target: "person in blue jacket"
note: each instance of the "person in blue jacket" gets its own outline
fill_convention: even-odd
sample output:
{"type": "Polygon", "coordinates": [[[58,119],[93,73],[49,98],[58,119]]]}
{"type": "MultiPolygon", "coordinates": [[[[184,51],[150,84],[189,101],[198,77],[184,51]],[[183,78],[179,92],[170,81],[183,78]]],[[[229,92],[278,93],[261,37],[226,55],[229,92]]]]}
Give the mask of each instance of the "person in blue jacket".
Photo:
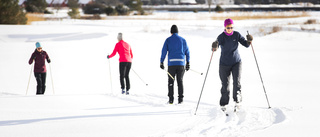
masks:
{"type": "Polygon", "coordinates": [[[185,39],[178,35],[178,29],[176,25],[172,25],[172,26],[170,31],[172,35],[166,39],[162,49],[162,53],[160,63],[160,68],[164,70],[164,65],[163,63],[166,57],[166,56],[168,52],[168,90],[169,104],[173,104],[174,98],[174,79],[176,75],[176,77],[178,85],[178,94],[179,94],[178,98],[178,102],[180,105],[183,101],[184,94],[183,83],[183,78],[185,70],[189,71],[190,67],[190,53],[185,39]]]}
{"type": "Polygon", "coordinates": [[[212,43],[212,48],[213,52],[216,51],[219,46],[220,46],[221,50],[220,62],[219,67],[219,74],[222,85],[221,92],[220,105],[222,110],[225,111],[226,107],[224,106],[228,105],[230,92],[229,85],[230,76],[232,73],[233,81],[233,99],[236,104],[235,107],[239,107],[240,104],[242,100],[241,91],[240,76],[241,78],[241,64],[242,64],[238,48],[239,43],[244,46],[248,48],[251,44],[253,38],[251,35],[247,35],[247,40],[238,32],[237,31],[233,31],[233,24],[234,24],[232,19],[225,19],[224,24],[225,30],[218,36],[216,41],[212,43]]]}

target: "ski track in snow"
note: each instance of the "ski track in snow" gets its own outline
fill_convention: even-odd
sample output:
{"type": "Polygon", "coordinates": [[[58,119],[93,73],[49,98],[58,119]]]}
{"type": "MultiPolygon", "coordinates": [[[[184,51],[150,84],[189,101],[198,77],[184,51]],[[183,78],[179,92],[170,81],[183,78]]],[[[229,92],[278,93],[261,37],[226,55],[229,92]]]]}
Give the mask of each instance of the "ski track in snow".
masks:
{"type": "Polygon", "coordinates": [[[275,124],[278,124],[286,120],[286,116],[284,112],[281,108],[273,108],[269,109],[265,108],[242,107],[239,112],[233,112],[233,107],[231,104],[227,109],[229,116],[225,116],[225,113],[221,111],[219,106],[213,105],[211,106],[207,104],[203,105],[206,107],[199,107],[197,114],[198,115],[194,115],[195,111],[195,104],[186,101],[184,104],[180,105],[175,104],[171,105],[164,103],[159,103],[168,98],[160,96],[150,94],[138,95],[132,95],[110,94],[106,94],[109,96],[128,101],[138,103],[144,105],[155,107],[168,108],[174,107],[179,110],[184,110],[190,113],[186,120],[180,124],[178,126],[168,130],[159,132],[151,137],[172,137],[195,136],[211,136],[226,137],[224,136],[233,137],[240,137],[244,136],[248,133],[253,131],[262,130],[267,128],[275,124]]]}

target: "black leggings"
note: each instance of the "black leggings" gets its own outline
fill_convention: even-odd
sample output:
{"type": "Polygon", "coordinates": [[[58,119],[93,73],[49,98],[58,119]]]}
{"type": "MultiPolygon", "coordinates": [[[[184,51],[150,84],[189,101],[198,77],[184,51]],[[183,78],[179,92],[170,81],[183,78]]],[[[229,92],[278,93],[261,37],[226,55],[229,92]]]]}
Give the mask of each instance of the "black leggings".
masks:
{"type": "Polygon", "coordinates": [[[120,78],[121,89],[123,89],[124,91],[125,87],[126,85],[126,88],[127,92],[130,88],[129,71],[130,73],[131,65],[133,63],[129,62],[120,62],[119,66],[120,78]],[[124,79],[126,83],[125,85],[124,83],[124,79]]]}
{"type": "Polygon", "coordinates": [[[45,93],[46,85],[46,73],[39,73],[35,72],[34,74],[37,82],[37,90],[36,94],[39,95],[39,94],[43,94],[45,93]]]}

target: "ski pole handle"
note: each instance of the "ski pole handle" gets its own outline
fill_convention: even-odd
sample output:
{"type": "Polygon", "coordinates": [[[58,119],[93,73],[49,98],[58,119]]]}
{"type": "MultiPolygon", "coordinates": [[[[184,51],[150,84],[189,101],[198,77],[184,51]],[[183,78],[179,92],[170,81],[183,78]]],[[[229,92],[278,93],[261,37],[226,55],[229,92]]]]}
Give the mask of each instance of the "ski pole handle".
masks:
{"type": "Polygon", "coordinates": [[[168,71],[164,69],[170,77],[174,80],[174,78],[168,71]]]}

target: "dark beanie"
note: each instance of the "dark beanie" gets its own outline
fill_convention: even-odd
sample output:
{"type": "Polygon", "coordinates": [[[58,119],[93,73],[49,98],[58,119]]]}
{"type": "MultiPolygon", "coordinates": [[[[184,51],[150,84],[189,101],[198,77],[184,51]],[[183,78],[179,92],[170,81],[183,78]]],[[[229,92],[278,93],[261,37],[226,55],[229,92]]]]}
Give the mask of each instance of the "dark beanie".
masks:
{"type": "Polygon", "coordinates": [[[178,29],[176,25],[172,25],[170,33],[171,31],[172,34],[177,33],[178,33],[178,29]]]}

